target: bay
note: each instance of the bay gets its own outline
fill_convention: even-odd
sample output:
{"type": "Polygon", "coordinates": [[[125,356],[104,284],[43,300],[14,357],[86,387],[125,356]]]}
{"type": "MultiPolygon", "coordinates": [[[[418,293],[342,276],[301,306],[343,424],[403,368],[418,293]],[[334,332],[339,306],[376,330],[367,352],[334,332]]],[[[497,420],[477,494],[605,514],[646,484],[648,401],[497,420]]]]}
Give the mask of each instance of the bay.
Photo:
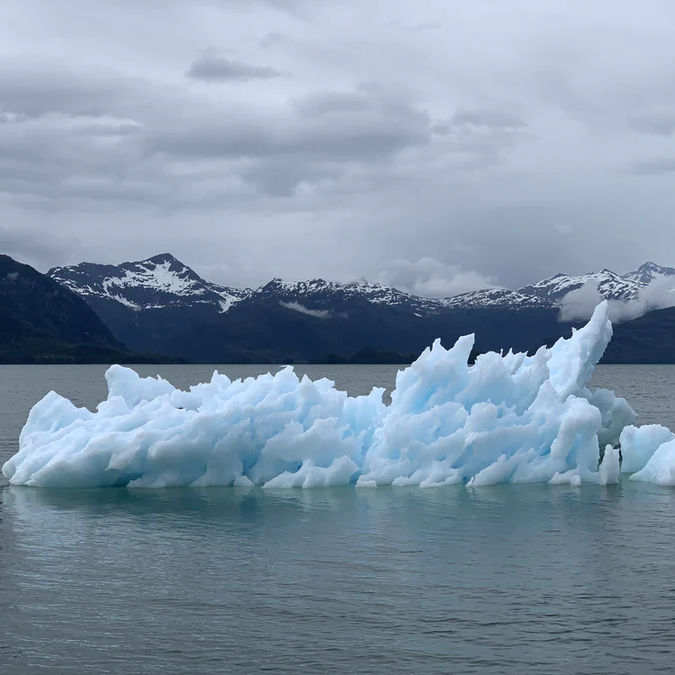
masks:
{"type": "MultiPolygon", "coordinates": [[[[0,672],[183,673],[238,672],[451,672],[626,673],[671,672],[675,651],[675,490],[625,481],[618,486],[504,486],[470,489],[460,486],[426,490],[415,488],[280,490],[218,488],[158,490],[46,490],[0,486],[0,672]]],[[[91,408],[105,395],[104,366],[0,366],[0,463],[16,450],[20,429],[32,404],[51,388],[91,408]]],[[[592,385],[609,387],[628,398],[643,423],[659,422],[675,429],[674,366],[599,366],[592,385]]],[[[397,366],[316,366],[297,367],[314,378],[325,374],[353,394],[367,393],[373,385],[392,388],[397,366]]],[[[142,375],[160,372],[179,387],[209,378],[214,366],[137,366],[142,375]]],[[[268,371],[271,366],[220,366],[231,378],[268,371]]]]}

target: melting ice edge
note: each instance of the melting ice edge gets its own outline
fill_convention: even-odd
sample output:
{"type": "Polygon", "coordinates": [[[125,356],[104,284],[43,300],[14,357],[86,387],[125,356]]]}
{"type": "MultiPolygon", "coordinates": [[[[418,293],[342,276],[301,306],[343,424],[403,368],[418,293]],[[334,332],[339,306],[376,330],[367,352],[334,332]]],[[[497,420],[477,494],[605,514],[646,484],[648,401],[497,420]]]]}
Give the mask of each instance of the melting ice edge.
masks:
{"type": "Polygon", "coordinates": [[[427,487],[458,483],[476,486],[503,483],[616,483],[623,472],[635,480],[675,486],[675,434],[658,425],[634,427],[635,414],[626,401],[607,389],[589,390],[587,384],[613,333],[606,302],[599,305],[586,326],[531,356],[521,353],[485,353],[468,366],[474,336],[463,336],[447,351],[438,340],[410,366],[398,372],[389,406],[383,402],[384,389],[374,388],[368,396],[351,397],[327,379],[298,378],[291,366],[272,374],[232,381],[216,371],[210,381],[180,391],[162,378],[141,378],[132,370],[114,364],[106,373],[108,395],[95,412],[74,406],[71,401],[51,391],[33,407],[19,439],[19,451],[1,467],[10,484],[49,487],[129,486],[136,487],[261,485],[270,488],[290,487],[412,485],[427,487]]]}

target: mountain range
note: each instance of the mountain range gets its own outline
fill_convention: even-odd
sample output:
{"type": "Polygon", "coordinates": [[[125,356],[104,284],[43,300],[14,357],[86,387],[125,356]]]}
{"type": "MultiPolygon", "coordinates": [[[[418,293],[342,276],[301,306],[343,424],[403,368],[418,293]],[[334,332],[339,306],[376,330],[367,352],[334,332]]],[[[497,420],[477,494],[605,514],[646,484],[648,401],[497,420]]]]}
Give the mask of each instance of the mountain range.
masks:
{"type": "Polygon", "coordinates": [[[561,310],[579,290],[590,287],[595,296],[609,298],[618,308],[637,306],[641,317],[615,325],[615,336],[605,356],[605,362],[675,362],[675,307],[660,308],[646,301],[654,289],[675,285],[675,269],[647,262],[632,272],[620,275],[608,270],[577,276],[559,274],[518,289],[491,288],[445,298],[424,298],[384,285],[360,280],[342,284],[320,279],[290,282],[276,278],[255,289],[224,286],[206,280],[170,254],[161,254],[141,261],[110,265],[89,263],[53,268],[46,275],[7,256],[0,256],[0,362],[131,362],[142,361],[239,362],[407,362],[438,336],[448,346],[461,334],[476,333],[476,352],[498,349],[535,350],[540,344],[549,344],[584,322],[583,317],[561,322],[561,310]]]}
{"type": "MultiPolygon", "coordinates": [[[[222,286],[206,280],[168,252],[139,261],[112,265],[88,263],[50,269],[47,277],[83,299],[122,344],[134,353],[153,353],[194,362],[270,362],[363,360],[365,352],[371,360],[408,360],[438,336],[448,345],[461,334],[475,332],[477,350],[503,349],[532,350],[550,343],[584,321],[560,321],[560,306],[569,293],[591,285],[600,296],[622,303],[637,299],[643,290],[671,277],[675,285],[675,269],[648,262],[623,275],[607,269],[579,276],[559,274],[518,289],[491,288],[446,298],[423,298],[382,284],[360,280],[342,284],[320,279],[290,282],[276,278],[256,289],[222,286]]],[[[661,310],[650,330],[633,331],[630,321],[616,327],[616,336],[605,360],[644,361],[658,353],[660,359],[673,360],[659,327],[670,315],[669,309],[661,310]]]]}

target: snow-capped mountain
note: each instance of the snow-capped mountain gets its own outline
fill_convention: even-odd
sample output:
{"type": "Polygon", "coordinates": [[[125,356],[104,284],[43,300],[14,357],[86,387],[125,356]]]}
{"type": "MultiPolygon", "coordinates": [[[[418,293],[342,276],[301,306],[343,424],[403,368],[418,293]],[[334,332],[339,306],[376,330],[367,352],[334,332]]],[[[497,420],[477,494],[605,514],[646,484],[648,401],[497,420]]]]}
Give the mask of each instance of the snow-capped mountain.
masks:
{"type": "Polygon", "coordinates": [[[621,275],[605,268],[599,272],[594,272],[576,276],[557,274],[544,280],[519,288],[518,292],[526,296],[538,296],[559,303],[565,295],[586,285],[591,284],[596,287],[601,296],[607,299],[623,301],[631,300],[637,297],[640,290],[664,279],[671,278],[675,284],[675,269],[657,265],[652,262],[646,262],[635,270],[621,275]]]}
{"type": "Polygon", "coordinates": [[[254,290],[223,287],[209,282],[168,253],[114,266],[88,263],[51,269],[48,276],[83,297],[122,342],[138,352],[157,352],[194,361],[317,359],[332,355],[343,359],[364,349],[401,354],[418,352],[440,334],[448,344],[461,334],[475,330],[480,336],[480,349],[506,345],[528,349],[530,338],[540,343],[558,335],[557,306],[549,300],[503,289],[492,289],[450,299],[420,297],[385,285],[361,280],[341,284],[321,279],[291,282],[276,278],[254,290]],[[477,319],[477,310],[488,314],[477,319]]]}
{"type": "Polygon", "coordinates": [[[127,262],[117,265],[108,265],[83,262],[77,265],[53,268],[46,273],[53,279],[87,299],[112,300],[134,310],[163,308],[173,306],[211,305],[224,312],[251,293],[250,289],[243,289],[223,287],[204,280],[192,270],[170,254],[164,253],[141,261],[127,262]]]}
{"type": "Polygon", "coordinates": [[[220,286],[209,282],[168,253],[140,261],[111,265],[86,263],[49,270],[50,277],[84,298],[119,340],[136,352],[158,353],[203,362],[314,360],[326,357],[348,358],[363,349],[402,354],[417,353],[439,335],[447,345],[462,334],[476,332],[478,350],[507,348],[528,349],[553,340],[569,330],[569,325],[561,321],[560,306],[565,295],[590,283],[605,298],[621,301],[634,300],[643,288],[675,274],[675,269],[647,263],[623,276],[607,269],[577,276],[559,274],[516,290],[491,288],[446,298],[420,297],[395,288],[362,280],[340,283],[319,279],[291,282],[276,278],[254,290],[220,286]]]}
{"type": "Polygon", "coordinates": [[[306,281],[288,282],[277,277],[251,293],[251,300],[273,299],[287,306],[294,303],[291,307],[300,311],[304,309],[342,311],[355,302],[392,307],[408,310],[418,317],[436,314],[444,309],[444,302],[439,299],[421,297],[378,283],[359,280],[342,284],[321,279],[315,279],[306,281]]]}
{"type": "Polygon", "coordinates": [[[518,309],[549,309],[559,304],[565,295],[591,283],[603,297],[615,300],[629,300],[635,298],[641,289],[661,279],[675,276],[675,269],[648,262],[631,272],[621,275],[608,269],[575,276],[559,274],[515,290],[496,288],[475,291],[447,298],[429,298],[417,296],[382,284],[359,280],[343,284],[322,279],[291,282],[276,278],[255,290],[221,286],[205,280],[190,268],[170,254],[165,253],[144,260],[113,265],[87,263],[51,269],[47,275],[86,299],[113,301],[133,310],[145,310],[172,307],[211,307],[223,314],[243,300],[257,301],[273,299],[301,310],[336,310],[356,301],[410,310],[415,316],[431,316],[447,310],[487,308],[518,309]]]}
{"type": "Polygon", "coordinates": [[[205,280],[190,268],[170,254],[165,253],[144,260],[111,265],[84,262],[76,265],[53,268],[47,272],[50,277],[90,301],[103,300],[116,302],[132,310],[147,310],[181,306],[211,305],[223,314],[247,297],[254,301],[274,299],[280,302],[306,303],[317,309],[358,301],[409,309],[419,315],[432,314],[442,310],[445,304],[443,300],[416,296],[382,284],[359,280],[343,284],[319,279],[291,282],[276,278],[255,290],[221,286],[205,280]]]}
{"type": "Polygon", "coordinates": [[[623,278],[635,281],[642,286],[647,286],[666,278],[675,278],[675,268],[661,266],[651,262],[646,262],[634,271],[623,275],[623,278]]]}

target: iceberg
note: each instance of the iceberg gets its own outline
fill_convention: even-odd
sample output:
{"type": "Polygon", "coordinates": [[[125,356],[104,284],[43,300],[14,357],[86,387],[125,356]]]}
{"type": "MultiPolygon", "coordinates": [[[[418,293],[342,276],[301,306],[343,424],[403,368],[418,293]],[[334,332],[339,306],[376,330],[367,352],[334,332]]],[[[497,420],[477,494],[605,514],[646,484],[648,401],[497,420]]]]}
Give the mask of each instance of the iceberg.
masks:
{"type": "Polygon", "coordinates": [[[647,425],[640,427],[626,426],[621,435],[620,440],[623,453],[623,471],[631,474],[629,479],[667,486],[675,486],[675,435],[668,429],[659,425],[647,425]]]}
{"type": "Polygon", "coordinates": [[[398,372],[389,405],[383,401],[384,389],[374,388],[368,395],[352,397],[326,379],[299,378],[290,366],[270,374],[233,381],[216,371],[210,380],[181,391],[162,378],[141,378],[132,370],[114,364],[106,373],[108,396],[94,411],[74,406],[69,400],[51,391],[32,408],[19,439],[19,451],[3,465],[2,471],[12,485],[63,487],[124,486],[143,489],[176,486],[258,486],[276,488],[352,485],[357,487],[410,485],[428,487],[459,483],[472,487],[505,483],[617,483],[622,467],[633,479],[675,483],[675,436],[662,428],[632,427],[636,415],[625,400],[606,390],[591,391],[587,384],[612,335],[607,302],[600,303],[586,326],[531,355],[523,353],[484,353],[469,365],[474,336],[461,337],[447,350],[436,340],[412,365],[398,372]],[[623,466],[618,447],[621,441],[623,466]]]}

